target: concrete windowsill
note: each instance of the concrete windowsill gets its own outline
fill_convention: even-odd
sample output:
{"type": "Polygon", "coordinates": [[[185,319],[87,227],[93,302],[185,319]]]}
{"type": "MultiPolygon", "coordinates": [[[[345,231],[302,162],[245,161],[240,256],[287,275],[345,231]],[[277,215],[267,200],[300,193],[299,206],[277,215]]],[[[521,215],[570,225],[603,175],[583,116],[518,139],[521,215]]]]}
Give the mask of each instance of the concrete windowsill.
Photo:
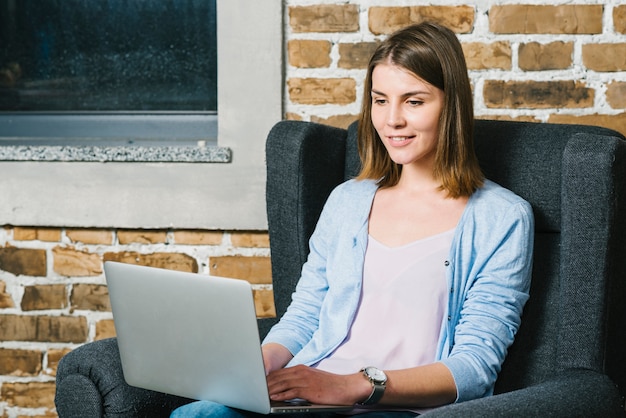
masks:
{"type": "Polygon", "coordinates": [[[197,163],[231,163],[232,155],[230,148],[225,147],[196,145],[192,146],[150,145],[132,145],[122,145],[10,145],[0,146],[0,161],[27,161],[50,162],[172,162],[197,163]]]}

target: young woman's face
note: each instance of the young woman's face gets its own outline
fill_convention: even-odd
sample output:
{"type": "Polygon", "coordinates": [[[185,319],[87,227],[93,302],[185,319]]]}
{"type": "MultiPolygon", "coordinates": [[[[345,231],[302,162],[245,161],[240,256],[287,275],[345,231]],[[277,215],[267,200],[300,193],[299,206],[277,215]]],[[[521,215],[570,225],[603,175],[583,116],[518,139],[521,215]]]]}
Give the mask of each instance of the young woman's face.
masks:
{"type": "Polygon", "coordinates": [[[409,165],[415,164],[428,166],[433,164],[439,131],[439,121],[444,102],[444,95],[443,91],[419,78],[410,72],[400,67],[386,63],[377,65],[374,69],[372,75],[372,107],[371,114],[372,122],[391,158],[396,164],[409,165]]]}

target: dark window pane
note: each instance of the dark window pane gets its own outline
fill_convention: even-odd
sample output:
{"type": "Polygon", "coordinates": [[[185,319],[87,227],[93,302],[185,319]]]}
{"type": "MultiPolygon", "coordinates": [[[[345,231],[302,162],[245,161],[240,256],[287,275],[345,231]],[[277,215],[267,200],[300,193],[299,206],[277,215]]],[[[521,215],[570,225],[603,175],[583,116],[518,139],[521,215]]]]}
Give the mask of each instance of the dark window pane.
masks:
{"type": "Polygon", "coordinates": [[[217,111],[217,94],[215,0],[0,0],[0,110],[11,111],[217,111]]]}

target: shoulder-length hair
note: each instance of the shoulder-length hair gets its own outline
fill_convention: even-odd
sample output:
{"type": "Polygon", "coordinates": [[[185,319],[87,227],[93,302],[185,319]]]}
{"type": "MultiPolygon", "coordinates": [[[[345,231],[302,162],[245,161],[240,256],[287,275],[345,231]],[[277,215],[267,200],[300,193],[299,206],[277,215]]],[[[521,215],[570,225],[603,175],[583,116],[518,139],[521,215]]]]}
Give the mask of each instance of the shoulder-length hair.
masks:
{"type": "Polygon", "coordinates": [[[444,103],[439,122],[439,137],[436,151],[434,175],[441,183],[441,187],[451,198],[468,197],[483,184],[484,178],[475,155],[473,139],[474,118],[472,93],[465,60],[460,42],[450,29],[434,23],[425,22],[404,28],[394,33],[378,46],[369,63],[364,84],[363,97],[358,129],[358,148],[362,166],[358,179],[377,179],[381,187],[389,187],[398,183],[402,167],[391,160],[372,122],[371,116],[372,104],[371,94],[373,69],[378,65],[390,63],[406,70],[444,92],[444,103]]]}

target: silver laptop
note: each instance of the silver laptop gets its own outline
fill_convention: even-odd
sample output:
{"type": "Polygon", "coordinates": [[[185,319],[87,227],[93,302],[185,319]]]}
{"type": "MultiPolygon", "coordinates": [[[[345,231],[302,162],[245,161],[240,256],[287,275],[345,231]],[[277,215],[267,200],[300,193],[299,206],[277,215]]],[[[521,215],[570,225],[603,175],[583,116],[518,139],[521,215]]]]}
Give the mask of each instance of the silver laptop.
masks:
{"type": "Polygon", "coordinates": [[[299,400],[279,403],[270,402],[263,363],[251,285],[247,281],[146,267],[107,261],[104,266],[124,376],[129,385],[195,399],[213,401],[230,407],[264,414],[301,412],[344,411],[352,409],[346,406],[314,405],[299,400]]]}

